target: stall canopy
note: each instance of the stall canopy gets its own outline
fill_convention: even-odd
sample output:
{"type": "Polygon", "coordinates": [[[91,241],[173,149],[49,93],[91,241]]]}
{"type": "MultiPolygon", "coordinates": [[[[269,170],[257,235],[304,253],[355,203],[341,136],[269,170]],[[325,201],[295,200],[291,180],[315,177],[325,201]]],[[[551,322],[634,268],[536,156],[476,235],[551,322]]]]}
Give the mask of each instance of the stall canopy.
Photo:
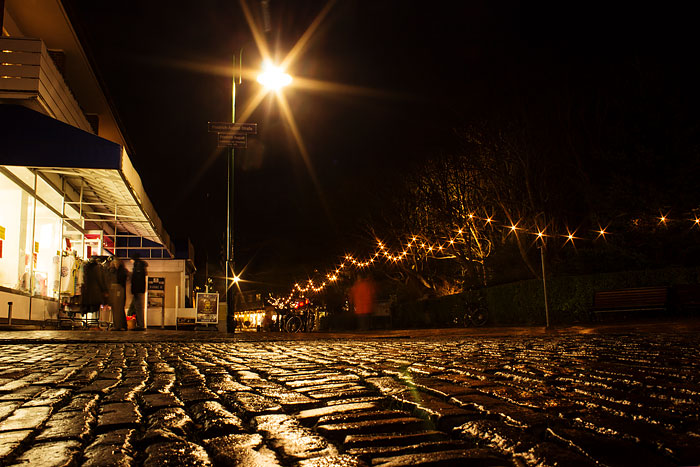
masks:
{"type": "Polygon", "coordinates": [[[173,251],[170,239],[144,189],[142,183],[127,154],[122,146],[64,123],[40,113],[18,105],[0,105],[0,166],[21,166],[34,169],[51,179],[53,175],[60,175],[73,191],[80,194],[79,199],[73,200],[73,207],[80,210],[86,221],[111,225],[114,231],[126,232],[159,244],[169,252],[173,251]]]}

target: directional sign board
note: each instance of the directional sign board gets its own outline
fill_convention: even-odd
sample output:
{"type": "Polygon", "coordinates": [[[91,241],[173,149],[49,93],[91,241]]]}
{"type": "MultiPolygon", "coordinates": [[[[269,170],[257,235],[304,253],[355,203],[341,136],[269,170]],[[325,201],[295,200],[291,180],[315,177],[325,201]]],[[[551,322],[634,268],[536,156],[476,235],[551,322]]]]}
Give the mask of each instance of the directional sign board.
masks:
{"type": "Polygon", "coordinates": [[[242,123],[220,122],[208,122],[208,132],[217,132],[221,134],[237,134],[241,133],[246,134],[257,134],[257,123],[242,123]]]}
{"type": "Polygon", "coordinates": [[[247,148],[247,134],[238,134],[218,133],[218,142],[217,146],[220,147],[247,148]]]}

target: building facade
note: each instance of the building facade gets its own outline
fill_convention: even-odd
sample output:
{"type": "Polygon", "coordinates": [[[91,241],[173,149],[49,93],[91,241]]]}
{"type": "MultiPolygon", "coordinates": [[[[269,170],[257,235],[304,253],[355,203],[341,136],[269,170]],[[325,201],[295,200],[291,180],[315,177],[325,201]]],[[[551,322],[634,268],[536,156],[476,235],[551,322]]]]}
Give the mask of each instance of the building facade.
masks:
{"type": "Polygon", "coordinates": [[[177,259],[176,251],[129,157],[130,150],[110,101],[60,0],[0,0],[2,35],[0,39],[0,319],[12,317],[15,323],[40,322],[57,316],[66,303],[77,303],[81,290],[80,265],[90,258],[113,256],[128,258],[137,253],[149,263],[149,275],[167,277],[164,304],[182,307],[191,296],[194,252],[190,244],[177,259]]]}

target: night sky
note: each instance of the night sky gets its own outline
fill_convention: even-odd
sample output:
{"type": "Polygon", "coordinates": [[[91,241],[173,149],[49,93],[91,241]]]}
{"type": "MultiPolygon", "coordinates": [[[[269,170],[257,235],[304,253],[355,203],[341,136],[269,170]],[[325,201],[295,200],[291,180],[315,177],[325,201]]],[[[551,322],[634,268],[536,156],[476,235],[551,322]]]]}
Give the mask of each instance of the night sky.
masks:
{"type": "MultiPolygon", "coordinates": [[[[529,109],[543,111],[562,94],[613,93],[638,67],[657,73],[670,92],[692,89],[688,103],[697,101],[695,36],[690,7],[671,6],[644,7],[638,2],[554,2],[480,1],[442,2],[337,0],[304,51],[288,71],[293,75],[350,86],[345,91],[284,90],[320,184],[316,187],[275,100],[268,97],[248,121],[259,123],[259,135],[249,138],[248,149],[236,151],[235,209],[236,263],[238,270],[248,263],[247,276],[273,286],[283,281],[284,273],[296,274],[325,266],[366,239],[366,224],[383,217],[383,190],[403,166],[455,148],[454,130],[470,122],[490,122],[517,113],[527,117],[529,109]]],[[[70,0],[68,8],[87,44],[130,141],[132,159],[169,233],[176,238],[190,238],[196,247],[198,268],[202,269],[208,253],[211,262],[217,262],[225,230],[226,182],[225,154],[216,148],[215,135],[207,133],[207,122],[230,119],[231,77],[225,74],[233,53],[244,48],[244,66],[255,68],[261,62],[238,1],[228,0],[187,2],[70,0]]],[[[269,0],[270,30],[264,34],[272,50],[284,56],[326,4],[307,0],[269,0]]],[[[259,84],[249,81],[238,88],[238,115],[259,84]]],[[[249,0],[248,5],[261,22],[261,2],[249,0]]]]}

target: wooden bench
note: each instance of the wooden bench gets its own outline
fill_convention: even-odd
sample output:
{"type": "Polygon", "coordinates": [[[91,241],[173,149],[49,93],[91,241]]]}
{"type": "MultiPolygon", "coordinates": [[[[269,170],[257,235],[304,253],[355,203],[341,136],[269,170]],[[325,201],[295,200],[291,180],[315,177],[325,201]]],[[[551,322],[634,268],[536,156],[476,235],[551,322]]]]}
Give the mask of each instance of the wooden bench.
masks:
{"type": "Polygon", "coordinates": [[[601,313],[643,311],[663,311],[669,309],[669,300],[670,296],[668,287],[645,287],[641,288],[636,288],[602,291],[596,292],[594,296],[592,312],[596,314],[601,313]]]}

